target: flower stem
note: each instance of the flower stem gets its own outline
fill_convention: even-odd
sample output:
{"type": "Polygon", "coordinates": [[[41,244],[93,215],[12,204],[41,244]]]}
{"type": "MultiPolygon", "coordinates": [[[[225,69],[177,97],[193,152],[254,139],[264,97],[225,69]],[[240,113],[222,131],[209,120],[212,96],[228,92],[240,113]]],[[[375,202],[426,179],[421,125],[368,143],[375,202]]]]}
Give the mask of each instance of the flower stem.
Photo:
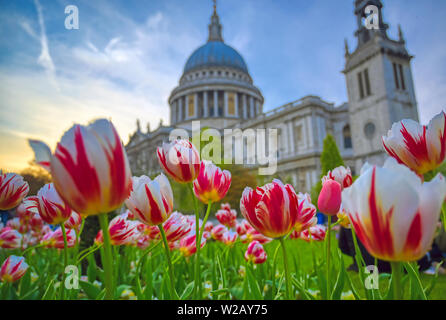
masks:
{"type": "Polygon", "coordinates": [[[171,298],[175,300],[179,300],[179,298],[177,292],[176,294],[174,282],[175,283],[174,277],[173,268],[171,260],[170,251],[165,232],[162,224],[159,224],[158,227],[162,236],[163,241],[165,250],[166,257],[168,261],[169,273],[170,280],[171,298]]]}
{"type": "Polygon", "coordinates": [[[283,238],[280,238],[280,241],[282,249],[283,254],[283,258],[285,273],[286,286],[287,298],[289,300],[293,299],[292,292],[291,284],[291,280],[289,271],[287,255],[286,251],[285,242],[283,238]]]}
{"type": "Polygon", "coordinates": [[[444,229],[446,232],[446,202],[443,202],[442,209],[442,213],[441,217],[442,219],[444,229]]]}
{"type": "Polygon", "coordinates": [[[393,299],[396,300],[401,300],[402,298],[401,293],[402,295],[401,286],[401,276],[402,278],[401,270],[401,266],[400,262],[391,262],[392,276],[392,283],[394,294],[393,299]]]}
{"type": "Polygon", "coordinates": [[[104,247],[102,252],[103,254],[103,265],[105,276],[105,282],[106,292],[105,299],[110,300],[114,300],[113,277],[113,273],[112,256],[110,235],[109,231],[108,218],[107,214],[100,214],[98,217],[99,221],[103,234],[103,239],[104,247]]]}
{"type": "Polygon", "coordinates": [[[61,301],[65,299],[65,270],[68,263],[68,248],[67,237],[65,228],[64,223],[62,223],[60,224],[63,236],[64,244],[64,265],[62,277],[62,281],[60,285],[61,289],[60,287],[61,293],[60,292],[61,297],[61,301]]]}
{"type": "Polygon", "coordinates": [[[331,228],[331,216],[328,216],[328,223],[326,235],[326,260],[327,264],[326,275],[327,286],[326,284],[327,295],[327,299],[330,300],[331,299],[331,295],[330,272],[330,259],[331,233],[330,234],[331,228]]]}
{"type": "MultiPolygon", "coordinates": [[[[194,295],[196,298],[199,293],[198,291],[199,281],[199,270],[200,266],[199,261],[199,252],[201,243],[199,243],[197,237],[196,239],[196,248],[195,265],[194,286],[194,295]]],[[[199,234],[200,229],[199,224],[199,214],[197,200],[194,193],[193,188],[193,183],[190,184],[190,189],[191,191],[194,204],[195,214],[195,222],[196,232],[195,230],[196,238],[199,234]]]]}
{"type": "MultiPolygon", "coordinates": [[[[195,276],[195,282],[198,286],[198,288],[199,300],[202,296],[202,289],[200,271],[199,269],[200,265],[200,259],[201,241],[204,230],[204,228],[209,216],[211,207],[211,202],[207,205],[207,209],[201,228],[198,229],[198,237],[196,237],[196,242],[197,246],[196,255],[195,276]]],[[[199,225],[198,222],[197,225],[199,225]]]]}

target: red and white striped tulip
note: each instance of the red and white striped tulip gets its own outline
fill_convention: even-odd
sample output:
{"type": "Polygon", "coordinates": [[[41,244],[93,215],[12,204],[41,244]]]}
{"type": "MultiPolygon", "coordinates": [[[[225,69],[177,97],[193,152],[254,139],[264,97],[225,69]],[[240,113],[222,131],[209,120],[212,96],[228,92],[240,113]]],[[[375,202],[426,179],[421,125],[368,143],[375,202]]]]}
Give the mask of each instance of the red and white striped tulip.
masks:
{"type": "Polygon", "coordinates": [[[222,170],[217,166],[210,161],[203,160],[201,164],[201,168],[197,177],[193,182],[193,188],[195,196],[202,202],[206,204],[210,202],[217,202],[224,198],[228,191],[230,187],[231,183],[231,173],[226,170],[222,170]]]}
{"type": "Polygon", "coordinates": [[[208,221],[205,225],[204,229],[205,231],[210,233],[212,231],[213,227],[214,227],[212,222],[210,221],[208,221]]]}
{"type": "Polygon", "coordinates": [[[241,222],[237,223],[236,224],[236,232],[237,232],[239,236],[241,236],[245,235],[248,230],[253,228],[246,219],[242,219],[241,222]]]}
{"type": "Polygon", "coordinates": [[[236,226],[237,211],[233,209],[231,209],[230,205],[227,203],[223,204],[221,204],[221,209],[217,211],[216,215],[215,215],[218,221],[229,228],[232,228],[236,226]]]}
{"type": "Polygon", "coordinates": [[[81,215],[74,211],[73,210],[69,218],[64,224],[65,227],[69,229],[73,229],[78,230],[80,227],[82,223],[82,219],[81,215]]]}
{"type": "Polygon", "coordinates": [[[4,261],[0,269],[0,280],[3,282],[14,282],[18,280],[24,276],[29,266],[25,261],[26,258],[13,255],[11,255],[4,261]]]}
{"type": "Polygon", "coordinates": [[[107,213],[119,208],[129,195],[131,188],[131,173],[126,153],[117,131],[109,120],[99,119],[86,126],[76,124],[65,133],[57,145],[54,155],[52,155],[49,147],[41,141],[29,140],[30,145],[34,151],[36,163],[50,169],[54,184],[61,197],[67,202],[72,209],[84,216],[107,213]]]}
{"type": "Polygon", "coordinates": [[[249,243],[253,241],[257,241],[263,244],[270,242],[274,239],[267,237],[255,229],[251,227],[252,228],[248,229],[244,235],[240,236],[242,242],[245,243],[249,243]]]}
{"type": "Polygon", "coordinates": [[[31,218],[36,214],[34,213],[38,213],[38,210],[35,196],[31,196],[23,199],[22,203],[17,207],[16,211],[18,216],[23,224],[27,224],[31,218]]]}
{"type": "Polygon", "coordinates": [[[128,199],[124,202],[130,211],[134,214],[137,219],[146,224],[151,225],[158,225],[166,221],[172,212],[173,208],[173,193],[169,182],[167,178],[164,174],[160,174],[153,180],[146,176],[137,177],[133,177],[133,188],[128,199]]]}
{"type": "Polygon", "coordinates": [[[123,245],[127,245],[131,244],[136,241],[137,231],[137,222],[133,221],[127,220],[125,216],[119,215],[110,221],[109,226],[110,240],[112,245],[117,245],[115,246],[123,245]]]}
{"type": "Polygon", "coordinates": [[[19,218],[17,217],[16,217],[7,221],[6,226],[7,227],[11,228],[18,231],[18,232],[22,234],[26,234],[29,231],[30,227],[28,224],[23,224],[19,218]]]}
{"type": "Polygon", "coordinates": [[[214,240],[221,241],[224,234],[228,231],[227,227],[221,224],[217,224],[219,225],[214,226],[211,232],[211,236],[214,240]]]}
{"type": "Polygon", "coordinates": [[[23,180],[23,177],[17,174],[13,173],[2,174],[0,170],[0,210],[9,210],[14,208],[18,206],[29,191],[29,186],[27,182],[23,180]]]}
{"type": "MultiPolygon", "coordinates": [[[[189,235],[184,237],[180,240],[179,241],[179,249],[183,256],[188,257],[192,255],[196,252],[196,236],[195,234],[191,234],[189,235]]],[[[201,240],[200,248],[203,248],[206,242],[206,240],[203,236],[201,240]]]]}
{"type": "Polygon", "coordinates": [[[304,194],[300,193],[298,195],[298,216],[297,221],[294,227],[294,231],[301,232],[304,230],[308,229],[308,228],[317,224],[316,208],[311,202],[311,196],[307,193],[304,194]]]}
{"type": "Polygon", "coordinates": [[[52,183],[43,186],[37,193],[37,197],[33,198],[37,205],[38,211],[41,217],[46,223],[53,224],[59,224],[64,222],[70,218],[72,210],[64,200],[60,196],[52,183]]]}
{"type": "Polygon", "coordinates": [[[318,225],[313,226],[306,230],[305,230],[299,234],[299,237],[304,240],[308,242],[311,241],[322,241],[325,239],[326,233],[326,227],[318,224],[318,225]]]}
{"type": "Polygon", "coordinates": [[[326,215],[330,216],[334,216],[339,212],[342,200],[341,195],[342,190],[341,186],[338,182],[334,180],[329,179],[323,182],[321,191],[318,198],[318,209],[326,215]]]}
{"type": "Polygon", "coordinates": [[[38,233],[42,231],[44,225],[44,221],[43,220],[38,213],[35,213],[31,218],[29,221],[29,223],[31,230],[38,233]]]}
{"type": "Polygon", "coordinates": [[[180,183],[189,183],[195,180],[199,173],[201,163],[199,154],[194,145],[190,141],[182,139],[183,140],[175,140],[170,143],[163,143],[162,147],[157,147],[157,154],[159,163],[165,172],[176,181],[180,183]]]}
{"type": "Polygon", "coordinates": [[[221,242],[227,245],[231,245],[235,243],[238,237],[238,235],[236,232],[229,230],[226,232],[225,232],[221,238],[221,242]]]}
{"type": "Polygon", "coordinates": [[[432,119],[427,126],[421,125],[416,121],[409,119],[405,119],[399,122],[393,124],[387,135],[382,138],[383,145],[387,153],[394,158],[400,163],[405,165],[418,174],[421,175],[435,169],[441,165],[445,159],[446,153],[446,136],[445,132],[446,120],[446,113],[442,111],[432,119]]]}
{"type": "Polygon", "coordinates": [[[258,187],[254,190],[248,187],[243,192],[240,202],[241,213],[257,231],[270,238],[279,238],[284,236],[291,232],[297,221],[298,217],[298,198],[292,186],[288,184],[284,185],[280,180],[274,179],[272,183],[269,183],[262,187],[258,187]]]}
{"type": "MultiPolygon", "coordinates": [[[[64,249],[64,239],[62,230],[59,226],[58,228],[45,234],[42,239],[41,242],[45,247],[50,248],[64,249]]],[[[76,235],[74,230],[72,229],[68,229],[67,231],[66,229],[67,243],[67,248],[70,248],[75,246],[76,242],[76,235]]]]}
{"type": "Polygon", "coordinates": [[[350,188],[344,190],[342,194],[344,208],[349,217],[356,234],[370,254],[385,261],[416,261],[425,255],[432,243],[443,202],[446,196],[446,180],[440,173],[431,181],[423,183],[420,177],[406,167],[398,164],[393,158],[388,158],[383,167],[369,166],[361,175],[350,188]]]}
{"type": "Polygon", "coordinates": [[[246,261],[251,262],[255,264],[261,264],[265,262],[267,258],[267,254],[263,247],[261,243],[257,241],[254,241],[249,244],[244,256],[246,261]]]}
{"type": "Polygon", "coordinates": [[[178,212],[173,212],[169,219],[164,222],[163,226],[166,236],[168,242],[173,242],[182,238],[188,234],[191,230],[191,226],[187,219],[182,214],[178,212]]]}
{"type": "Polygon", "coordinates": [[[6,227],[0,230],[0,247],[6,249],[15,249],[20,248],[22,239],[22,234],[20,234],[17,230],[13,229],[10,227],[6,227]]]}
{"type": "Polygon", "coordinates": [[[327,180],[334,180],[336,181],[340,184],[342,189],[349,187],[353,182],[352,174],[351,173],[351,169],[348,167],[340,166],[330,171],[328,171],[327,175],[322,178],[322,182],[324,182],[327,180]]]}

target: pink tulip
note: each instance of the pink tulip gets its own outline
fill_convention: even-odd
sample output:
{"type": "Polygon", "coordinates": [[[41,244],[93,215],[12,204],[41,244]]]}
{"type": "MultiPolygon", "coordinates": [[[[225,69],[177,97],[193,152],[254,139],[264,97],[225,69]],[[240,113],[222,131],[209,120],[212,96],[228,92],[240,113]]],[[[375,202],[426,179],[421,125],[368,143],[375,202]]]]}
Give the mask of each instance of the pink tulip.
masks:
{"type": "Polygon", "coordinates": [[[446,120],[446,115],[443,110],[431,120],[427,126],[423,126],[411,119],[406,119],[393,124],[387,135],[382,138],[383,145],[387,153],[398,161],[398,163],[404,164],[415,172],[421,175],[435,169],[441,165],[445,159],[446,153],[446,136],[445,132],[446,120]]]}
{"type": "Polygon", "coordinates": [[[201,162],[201,167],[197,177],[193,183],[193,188],[195,196],[201,201],[206,204],[210,202],[217,202],[224,198],[230,187],[231,183],[231,176],[230,172],[226,170],[222,170],[211,162],[205,160],[201,162]]]}
{"type": "Polygon", "coordinates": [[[99,119],[87,126],[75,125],[64,134],[57,146],[53,156],[49,147],[40,141],[30,140],[29,142],[35,153],[37,163],[46,168],[50,168],[55,187],[59,194],[69,205],[75,211],[85,216],[107,213],[119,208],[130,193],[131,187],[131,175],[128,160],[122,143],[112,123],[104,119],[99,119]]]}
{"type": "Polygon", "coordinates": [[[254,241],[249,244],[244,256],[246,261],[251,262],[255,264],[261,264],[265,262],[267,258],[267,256],[266,252],[261,244],[258,241],[254,241]]]}
{"type": "Polygon", "coordinates": [[[159,163],[165,172],[176,181],[180,183],[189,183],[196,179],[199,173],[200,167],[200,157],[198,152],[192,143],[187,140],[176,140],[168,144],[164,142],[162,146],[157,148],[157,154],[159,163]]]}
{"type": "Polygon", "coordinates": [[[27,195],[29,191],[29,187],[28,183],[24,181],[22,176],[14,173],[10,173],[4,174],[0,171],[0,210],[9,210],[14,208],[18,206],[21,202],[23,198],[27,195]]]}
{"type": "Polygon", "coordinates": [[[337,181],[333,180],[327,180],[323,182],[322,189],[319,195],[318,202],[318,207],[321,212],[327,215],[332,216],[336,215],[339,212],[341,204],[341,185],[337,181]]]}
{"type": "Polygon", "coordinates": [[[14,282],[18,280],[23,277],[27,270],[29,266],[25,261],[25,257],[19,257],[14,255],[10,255],[4,262],[0,269],[0,280],[3,282],[14,282]]]}

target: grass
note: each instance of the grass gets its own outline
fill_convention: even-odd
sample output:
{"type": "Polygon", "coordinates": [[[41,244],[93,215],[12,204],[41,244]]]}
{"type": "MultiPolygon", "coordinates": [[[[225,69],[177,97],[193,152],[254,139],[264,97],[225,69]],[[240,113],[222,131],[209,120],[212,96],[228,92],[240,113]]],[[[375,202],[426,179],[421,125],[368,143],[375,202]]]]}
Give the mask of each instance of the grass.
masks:
{"type": "MultiPolygon", "coordinates": [[[[288,240],[287,243],[290,259],[296,258],[296,260],[300,262],[298,267],[303,274],[312,274],[314,270],[313,266],[312,245],[314,249],[316,257],[320,263],[325,259],[324,244],[323,242],[315,242],[311,244],[299,239],[297,240],[288,240]]],[[[427,299],[433,300],[446,300],[446,275],[440,275],[436,278],[432,275],[420,273],[420,277],[424,288],[429,287],[434,281],[434,287],[427,299]]],[[[358,273],[353,271],[347,271],[350,277],[354,286],[362,297],[364,297],[363,285],[362,284],[358,273]]],[[[379,291],[383,297],[388,290],[390,275],[382,273],[379,278],[379,291]]],[[[277,245],[277,244],[274,240],[274,242],[271,243],[264,246],[271,258],[277,245]]],[[[350,266],[353,262],[353,258],[349,256],[342,254],[345,267],[350,266]]],[[[334,254],[338,248],[338,244],[333,233],[332,235],[332,254],[334,254]]],[[[408,283],[406,283],[404,292],[406,297],[407,299],[410,292],[408,283]]],[[[349,286],[345,285],[343,292],[349,291],[349,286]]],[[[292,263],[292,272],[296,272],[295,267],[292,263]]],[[[339,263],[335,257],[334,262],[337,266],[339,263]]],[[[282,257],[277,260],[281,266],[282,257]]]]}

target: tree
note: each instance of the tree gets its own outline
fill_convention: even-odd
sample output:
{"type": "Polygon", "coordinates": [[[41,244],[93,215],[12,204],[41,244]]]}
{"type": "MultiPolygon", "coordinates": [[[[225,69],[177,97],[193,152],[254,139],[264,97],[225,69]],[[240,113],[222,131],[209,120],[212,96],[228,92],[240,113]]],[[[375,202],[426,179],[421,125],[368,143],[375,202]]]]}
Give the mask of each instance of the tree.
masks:
{"type": "Polygon", "coordinates": [[[323,142],[323,149],[320,160],[321,164],[321,173],[320,178],[317,184],[312,187],[311,192],[311,196],[313,204],[317,205],[317,200],[322,187],[321,179],[328,173],[328,171],[332,170],[337,167],[345,165],[341,156],[335,140],[331,134],[327,134],[323,142]]]}
{"type": "Polygon", "coordinates": [[[51,176],[46,170],[35,164],[31,164],[30,166],[24,169],[19,173],[29,185],[30,189],[28,195],[36,195],[40,188],[42,188],[46,184],[51,182],[51,176]]]}

